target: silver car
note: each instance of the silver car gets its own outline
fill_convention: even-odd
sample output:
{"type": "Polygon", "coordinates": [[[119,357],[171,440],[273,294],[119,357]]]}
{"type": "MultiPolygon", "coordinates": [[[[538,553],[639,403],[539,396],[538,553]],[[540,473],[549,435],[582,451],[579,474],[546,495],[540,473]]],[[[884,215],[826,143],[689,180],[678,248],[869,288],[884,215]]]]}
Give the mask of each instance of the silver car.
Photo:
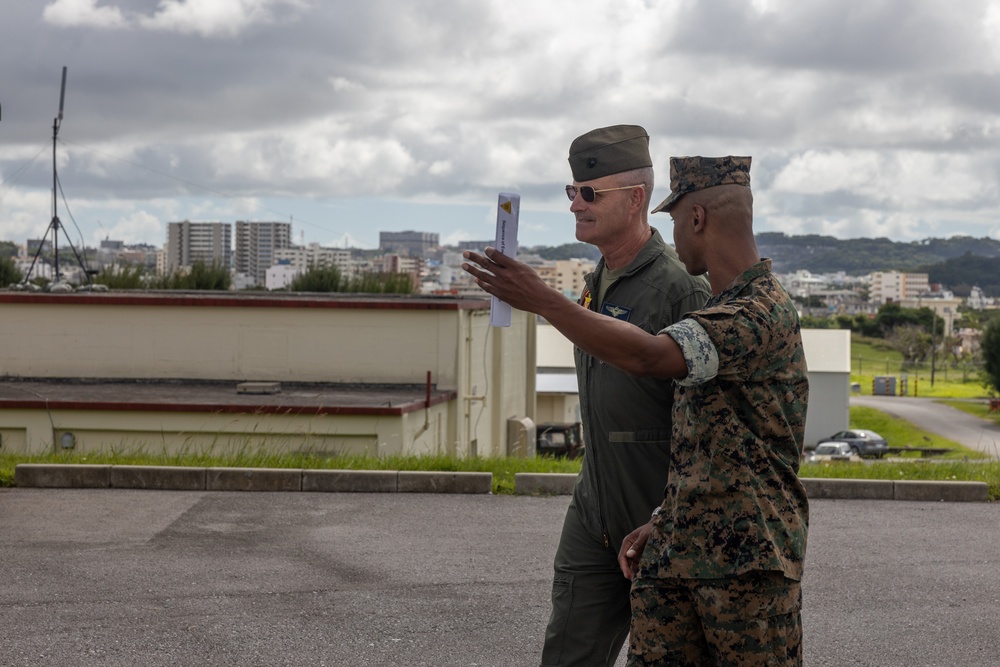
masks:
{"type": "Polygon", "coordinates": [[[888,451],[887,440],[874,431],[862,429],[852,429],[841,431],[820,441],[817,445],[827,442],[838,442],[847,443],[855,454],[864,457],[882,458],[888,451]]]}

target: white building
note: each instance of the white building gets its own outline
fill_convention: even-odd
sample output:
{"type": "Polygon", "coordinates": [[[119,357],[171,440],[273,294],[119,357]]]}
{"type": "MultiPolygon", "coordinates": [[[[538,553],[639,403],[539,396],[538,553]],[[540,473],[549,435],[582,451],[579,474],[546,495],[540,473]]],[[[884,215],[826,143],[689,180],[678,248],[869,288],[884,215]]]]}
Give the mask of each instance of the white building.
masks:
{"type": "Polygon", "coordinates": [[[279,290],[288,288],[294,280],[302,271],[287,263],[280,263],[269,267],[266,272],[265,285],[268,290],[279,290]]]}
{"type": "Polygon", "coordinates": [[[967,305],[970,309],[977,310],[983,310],[994,305],[995,303],[995,299],[991,297],[986,297],[983,292],[982,289],[977,286],[973,286],[970,291],[970,295],[967,300],[967,305]]]}
{"type": "Polygon", "coordinates": [[[296,277],[304,273],[311,267],[323,268],[333,266],[340,270],[342,277],[349,278],[357,274],[358,263],[353,257],[350,250],[324,247],[317,243],[311,243],[307,246],[295,246],[275,249],[273,264],[265,270],[265,286],[270,290],[287,288],[296,277]]]}

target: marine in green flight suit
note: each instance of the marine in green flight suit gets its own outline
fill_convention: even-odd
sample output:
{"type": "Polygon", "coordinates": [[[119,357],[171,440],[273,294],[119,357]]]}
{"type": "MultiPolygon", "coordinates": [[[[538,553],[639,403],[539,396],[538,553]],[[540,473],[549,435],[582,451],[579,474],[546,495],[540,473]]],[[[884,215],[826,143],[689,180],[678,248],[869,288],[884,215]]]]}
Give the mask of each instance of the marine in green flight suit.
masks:
{"type": "MultiPolygon", "coordinates": [[[[576,349],[575,353],[585,448],[583,467],[566,515],[554,563],[552,606],[542,657],[542,667],[613,666],[630,628],[629,586],[617,563],[618,550],[625,535],[648,520],[650,512],[662,502],[670,455],[671,411],[674,390],[672,380],[633,377],[576,349]]],[[[575,183],[567,189],[577,221],[577,239],[597,246],[603,255],[595,271],[588,275],[580,304],[590,310],[636,325],[653,334],[680,320],[685,313],[701,308],[711,294],[706,278],[691,276],[658,232],[647,224],[647,212],[653,187],[653,172],[646,131],[637,126],[614,126],[591,131],[572,142],[569,159],[575,183]]]]}

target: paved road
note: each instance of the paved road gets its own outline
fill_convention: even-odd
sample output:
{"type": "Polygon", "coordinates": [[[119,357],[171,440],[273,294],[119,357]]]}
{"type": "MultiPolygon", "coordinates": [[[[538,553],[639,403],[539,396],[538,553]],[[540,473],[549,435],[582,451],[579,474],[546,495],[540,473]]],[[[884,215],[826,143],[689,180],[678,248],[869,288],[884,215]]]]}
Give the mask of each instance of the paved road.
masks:
{"type": "MultiPolygon", "coordinates": [[[[1000,427],[990,421],[977,418],[962,411],[928,398],[889,396],[851,396],[850,401],[851,405],[861,405],[873,407],[911,422],[926,430],[948,438],[970,448],[985,452],[996,458],[1000,458],[1000,427]]],[[[919,446],[925,443],[914,442],[909,444],[919,446]]],[[[889,443],[895,447],[897,443],[889,443]]]]}
{"type": "MultiPolygon", "coordinates": [[[[0,489],[0,665],[42,667],[287,666],[353,666],[512,667],[536,665],[548,612],[551,560],[568,498],[402,494],[268,493],[21,489],[0,489]]],[[[979,504],[817,500],[812,503],[811,532],[804,591],[805,667],[864,667],[995,666],[1000,658],[1000,504],[979,504]]]]}

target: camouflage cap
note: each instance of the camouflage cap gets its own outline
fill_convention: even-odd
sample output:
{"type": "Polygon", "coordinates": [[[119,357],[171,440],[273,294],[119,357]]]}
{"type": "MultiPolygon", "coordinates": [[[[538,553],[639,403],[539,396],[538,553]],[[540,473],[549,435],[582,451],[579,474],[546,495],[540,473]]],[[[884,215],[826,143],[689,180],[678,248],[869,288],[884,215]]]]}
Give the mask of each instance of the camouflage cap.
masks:
{"type": "Polygon", "coordinates": [[[668,211],[684,194],[721,185],[732,184],[750,187],[750,173],[751,157],[747,156],[697,157],[671,157],[670,164],[671,194],[651,212],[668,211]]]}
{"type": "Polygon", "coordinates": [[[649,137],[644,128],[634,125],[618,125],[592,130],[574,140],[569,149],[569,160],[574,180],[578,182],[588,181],[613,174],[652,166],[652,161],[648,149],[649,137]]]}

